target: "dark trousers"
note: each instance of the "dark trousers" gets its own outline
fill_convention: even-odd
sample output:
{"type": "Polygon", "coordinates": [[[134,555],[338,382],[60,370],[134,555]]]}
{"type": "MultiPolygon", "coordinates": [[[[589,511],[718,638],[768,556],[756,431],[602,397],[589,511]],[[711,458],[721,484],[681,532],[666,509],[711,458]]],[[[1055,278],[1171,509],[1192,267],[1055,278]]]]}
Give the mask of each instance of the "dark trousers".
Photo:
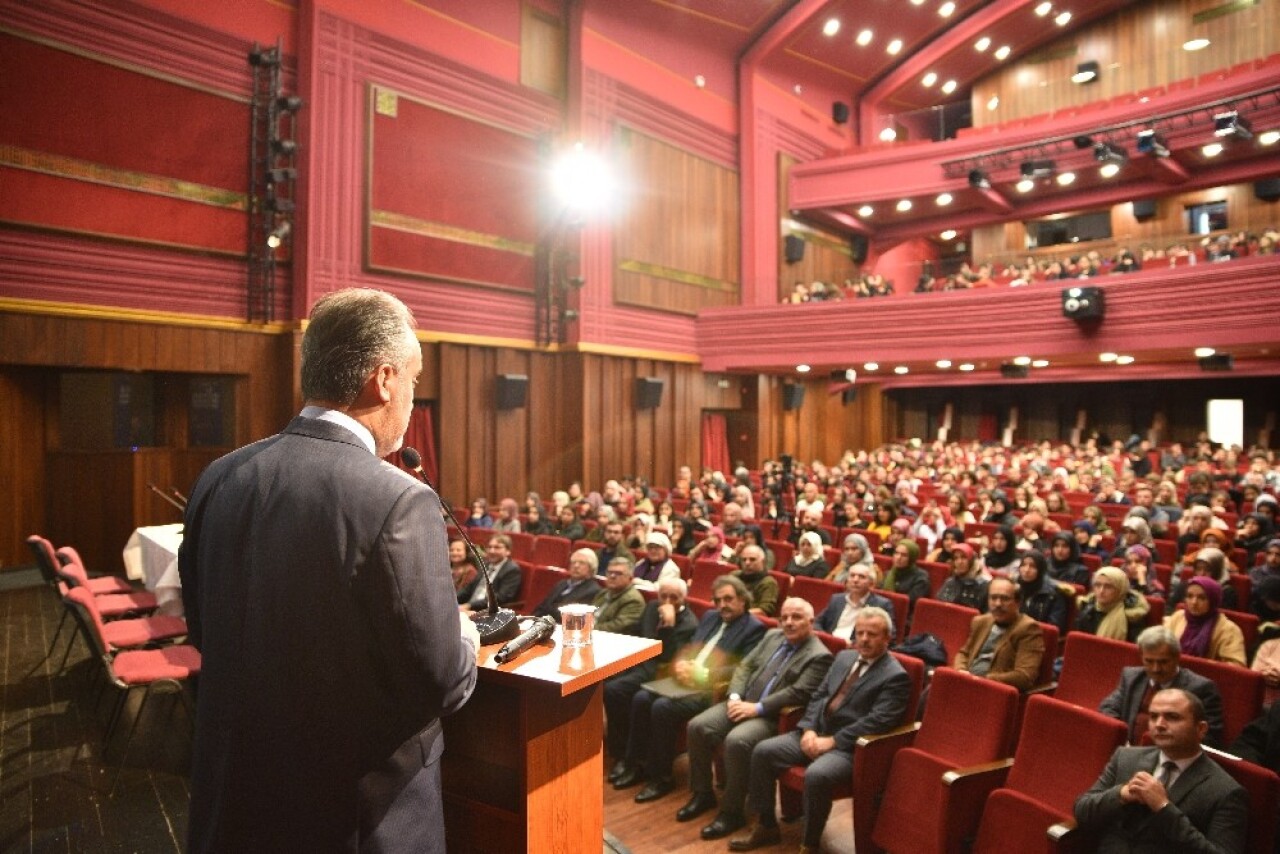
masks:
{"type": "Polygon", "coordinates": [[[821,836],[832,807],[832,793],[835,787],[851,780],[853,757],[851,752],[834,749],[811,761],[800,748],[801,732],[794,731],[764,740],[752,751],[748,806],[766,821],[775,820],[776,780],[789,768],[796,765],[805,766],[803,799],[804,819],[803,844],[815,848],[820,844],[821,836]]]}
{"type": "Polygon", "coordinates": [[[605,680],[603,698],[607,717],[605,746],[610,756],[616,761],[626,756],[630,723],[630,713],[632,700],[642,683],[653,678],[643,667],[637,667],[605,680]]]}
{"type": "Polygon", "coordinates": [[[678,699],[667,698],[643,689],[636,692],[631,702],[630,733],[627,744],[626,759],[631,764],[643,764],[647,779],[652,782],[670,779],[678,738],[690,719],[710,705],[710,694],[700,694],[678,699]]]}

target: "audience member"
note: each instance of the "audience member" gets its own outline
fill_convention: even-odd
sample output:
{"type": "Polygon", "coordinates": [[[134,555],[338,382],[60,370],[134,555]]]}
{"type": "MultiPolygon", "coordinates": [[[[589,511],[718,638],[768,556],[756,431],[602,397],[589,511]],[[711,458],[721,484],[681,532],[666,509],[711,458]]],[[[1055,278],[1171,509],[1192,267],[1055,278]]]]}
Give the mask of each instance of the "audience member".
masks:
{"type": "Polygon", "coordinates": [[[959,543],[953,548],[952,571],[936,594],[936,598],[942,601],[971,607],[981,612],[987,609],[987,598],[988,580],[983,577],[981,564],[976,560],[973,548],[966,543],[959,543]]]}
{"type": "Polygon", "coordinates": [[[596,630],[632,635],[639,628],[645,604],[642,594],[632,586],[632,563],[623,557],[615,557],[608,562],[604,576],[604,589],[598,591],[591,603],[596,609],[594,626],[596,630]]]}
{"type": "Polygon", "coordinates": [[[1164,624],[1179,640],[1181,649],[1184,654],[1220,661],[1245,667],[1247,664],[1242,630],[1221,611],[1222,589],[1218,582],[1203,576],[1195,576],[1185,585],[1184,610],[1176,611],[1165,618],[1164,624]]]}
{"type": "Polygon", "coordinates": [[[663,533],[655,531],[649,533],[645,541],[646,556],[636,563],[633,569],[634,579],[633,583],[643,589],[651,590],[656,588],[656,583],[665,578],[679,578],[681,574],[680,568],[670,558],[672,548],[670,539],[663,533]]]}
{"type": "Polygon", "coordinates": [[[1024,555],[1019,570],[1018,582],[1021,594],[1022,611],[1034,620],[1056,626],[1062,636],[1067,632],[1067,595],[1075,596],[1075,588],[1068,584],[1066,592],[1059,586],[1063,582],[1056,582],[1048,573],[1048,562],[1041,552],[1032,551],[1024,555]]]}
{"type": "Polygon", "coordinates": [[[827,574],[825,580],[843,584],[846,579],[848,571],[854,566],[861,566],[869,568],[874,566],[874,559],[867,540],[863,534],[854,532],[845,536],[842,545],[841,559],[827,574]]]}
{"type": "Polygon", "coordinates": [[[559,607],[570,604],[592,604],[601,590],[595,578],[599,560],[594,550],[589,548],[576,549],[570,556],[567,577],[557,582],[538,605],[531,612],[534,617],[551,616],[558,621],[560,616],[559,607]]]}
{"type": "Polygon", "coordinates": [[[830,569],[825,559],[822,543],[818,535],[812,531],[807,531],[800,535],[797,549],[792,559],[784,569],[788,574],[794,576],[803,576],[824,579],[830,569]]]}
{"type": "Polygon", "coordinates": [[[1133,641],[1141,630],[1150,606],[1145,597],[1130,590],[1127,576],[1123,570],[1115,567],[1103,567],[1095,572],[1091,584],[1092,593],[1085,597],[1081,597],[1075,628],[1099,636],[1119,640],[1133,641]]]}
{"type": "Polygon", "coordinates": [[[1036,685],[1045,652],[1043,633],[1039,622],[1020,611],[1021,595],[1019,586],[1011,580],[999,578],[992,580],[987,591],[987,613],[974,617],[965,645],[954,655],[954,668],[991,680],[1011,685],[1024,693],[1036,685]]]}
{"type": "MultiPolygon", "coordinates": [[[[523,579],[519,565],[510,558],[512,546],[510,538],[505,534],[493,534],[486,544],[486,560],[493,585],[494,599],[500,605],[505,605],[515,601],[519,593],[523,579]]],[[[465,613],[483,612],[488,606],[488,588],[483,573],[478,580],[468,601],[459,607],[465,613]]]]}
{"type": "Polygon", "coordinates": [[[458,604],[463,604],[469,601],[472,595],[480,577],[478,569],[464,541],[459,539],[450,541],[449,548],[450,567],[458,604]]]}
{"type": "Polygon", "coordinates": [[[854,564],[846,575],[845,592],[832,594],[830,601],[817,620],[818,629],[851,642],[858,614],[868,607],[880,608],[891,614],[894,609],[891,600],[873,591],[878,574],[874,565],[854,564]]]}
{"type": "Polygon", "coordinates": [[[777,613],[779,590],[778,582],[765,568],[764,549],[753,544],[743,547],[739,555],[740,568],[732,573],[741,580],[750,593],[751,603],[750,611],[753,615],[772,617],[777,613]]]}

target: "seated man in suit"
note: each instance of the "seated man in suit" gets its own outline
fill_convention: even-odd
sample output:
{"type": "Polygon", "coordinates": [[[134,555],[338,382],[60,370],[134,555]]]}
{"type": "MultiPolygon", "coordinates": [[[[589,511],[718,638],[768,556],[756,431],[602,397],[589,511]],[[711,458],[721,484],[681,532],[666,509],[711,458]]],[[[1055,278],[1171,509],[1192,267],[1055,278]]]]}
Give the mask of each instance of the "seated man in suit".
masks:
{"type": "MultiPolygon", "coordinates": [[[[519,565],[510,556],[512,549],[511,539],[505,534],[493,534],[486,545],[486,561],[493,584],[495,598],[499,605],[505,605],[516,600],[523,580],[519,565]]],[[[482,613],[487,607],[488,591],[483,572],[469,601],[459,608],[465,613],[482,613]]]]}
{"type": "Polygon", "coordinates": [[[987,594],[988,613],[973,618],[966,644],[955,654],[954,667],[991,680],[1011,685],[1024,692],[1035,686],[1045,653],[1044,640],[1040,623],[1020,611],[1021,594],[1020,587],[1010,579],[996,578],[989,583],[987,594]]]}
{"type": "Polygon", "coordinates": [[[1200,747],[1209,729],[1200,699],[1187,690],[1176,688],[1157,691],[1149,706],[1149,733],[1154,747],[1120,747],[1093,786],[1076,800],[1074,814],[1081,829],[1099,836],[1098,851],[1204,851],[1243,852],[1248,832],[1248,799],[1245,790],[1200,747]]]}
{"type": "Polygon", "coordinates": [[[775,816],[776,778],[793,765],[805,765],[804,818],[803,845],[816,852],[830,811],[832,788],[851,778],[855,741],[864,735],[884,732],[904,722],[911,687],[909,675],[888,651],[893,632],[892,617],[881,608],[865,608],[858,614],[854,635],[855,649],[838,654],[822,684],[808,706],[796,730],[770,738],[758,744],[752,753],[748,805],[759,818],[749,835],[729,842],[730,851],[748,851],[781,842],[781,833],[775,816]]]}
{"type": "Polygon", "coordinates": [[[594,549],[583,548],[574,552],[570,557],[568,569],[568,577],[557,582],[532,612],[535,617],[550,616],[559,622],[561,606],[571,604],[592,604],[600,590],[595,577],[598,564],[598,559],[594,549]]]}
{"type": "Polygon", "coordinates": [[[728,699],[700,713],[690,721],[687,728],[691,798],[676,814],[677,821],[689,821],[718,804],[712,788],[712,769],[714,749],[723,743],[725,763],[724,794],[718,817],[701,831],[702,839],[720,839],[746,825],[744,805],[752,748],[762,740],[776,734],[779,714],[784,707],[806,705],[821,683],[832,660],[832,654],[813,633],[814,614],[811,603],[794,596],[785,600],[780,611],[778,628],[770,630],[735,671],[730,682],[728,699]]]}
{"type": "Polygon", "coordinates": [[[595,629],[624,634],[634,634],[639,627],[646,603],[641,593],[631,585],[633,563],[620,556],[610,561],[604,574],[604,589],[598,592],[592,603],[596,609],[595,629]]]}
{"type": "Polygon", "coordinates": [[[866,607],[879,607],[892,615],[894,609],[891,600],[874,591],[878,575],[873,565],[851,564],[847,571],[844,593],[834,593],[827,606],[817,620],[817,628],[828,633],[851,641],[857,616],[866,607]]]}
{"type": "Polygon", "coordinates": [[[1153,626],[1144,630],[1136,639],[1143,665],[1123,668],[1117,687],[1100,703],[1099,710],[1102,714],[1125,722],[1130,728],[1130,744],[1137,744],[1147,729],[1148,704],[1157,691],[1168,688],[1180,688],[1195,694],[1203,705],[1208,728],[1205,743],[1213,747],[1221,746],[1224,730],[1223,706],[1220,692],[1212,680],[1180,667],[1180,644],[1173,632],[1162,626],[1153,626]]]}
{"type": "Polygon", "coordinates": [[[751,594],[736,576],[720,576],[712,585],[714,609],[706,611],[691,641],[678,652],[672,666],[670,681],[663,686],[664,693],[643,687],[633,696],[630,712],[630,728],[626,757],[631,769],[614,782],[615,788],[625,788],[645,779],[647,783],[635,797],[636,803],[646,803],[664,797],[676,788],[671,775],[679,734],[689,719],[710,706],[715,692],[728,684],[737,666],[765,635],[764,625],[748,612],[751,594]]]}
{"type": "MultiPolygon", "coordinates": [[[[630,729],[630,711],[633,698],[642,684],[667,674],[676,655],[691,640],[698,625],[697,619],[685,603],[688,585],[678,577],[659,581],[657,598],[644,606],[637,631],[638,636],[661,641],[663,649],[658,656],[636,665],[606,680],[603,691],[606,714],[606,748],[615,761],[608,776],[609,782],[615,783],[624,776],[635,775],[633,783],[639,780],[638,773],[625,759],[630,729]]],[[[639,596],[639,590],[632,590],[639,596]]]]}

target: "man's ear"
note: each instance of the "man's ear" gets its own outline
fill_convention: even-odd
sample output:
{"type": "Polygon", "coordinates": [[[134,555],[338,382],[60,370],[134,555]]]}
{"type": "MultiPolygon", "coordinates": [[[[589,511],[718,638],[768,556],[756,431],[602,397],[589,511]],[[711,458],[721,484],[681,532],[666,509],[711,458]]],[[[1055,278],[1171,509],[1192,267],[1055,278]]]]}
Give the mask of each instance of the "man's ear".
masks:
{"type": "Polygon", "coordinates": [[[396,370],[389,364],[380,364],[370,377],[371,389],[376,395],[378,400],[384,404],[391,400],[391,392],[389,384],[396,370]]]}

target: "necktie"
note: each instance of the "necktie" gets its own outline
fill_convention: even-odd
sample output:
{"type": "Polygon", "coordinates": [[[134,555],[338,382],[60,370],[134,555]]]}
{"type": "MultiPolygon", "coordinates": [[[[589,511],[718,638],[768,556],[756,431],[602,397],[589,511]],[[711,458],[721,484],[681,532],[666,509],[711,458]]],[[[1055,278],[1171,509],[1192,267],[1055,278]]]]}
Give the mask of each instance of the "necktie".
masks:
{"type": "Polygon", "coordinates": [[[1155,776],[1158,782],[1163,785],[1167,792],[1170,788],[1177,774],[1178,770],[1177,763],[1171,760],[1167,760],[1161,764],[1160,768],[1155,776]]]}
{"type": "Polygon", "coordinates": [[[783,642],[770,658],[766,665],[754,678],[743,695],[744,700],[756,702],[767,695],[771,686],[777,675],[785,665],[793,651],[792,645],[783,642]]]}
{"type": "Polygon", "coordinates": [[[1149,679],[1131,728],[1129,740],[1133,745],[1140,742],[1142,734],[1148,729],[1149,713],[1149,707],[1153,696],[1160,688],[1149,679]]]}
{"type": "Polygon", "coordinates": [[[703,667],[705,662],[726,630],[727,623],[721,621],[720,625],[716,632],[707,641],[698,653],[693,662],[697,667],[703,667]]]}
{"type": "Polygon", "coordinates": [[[827,705],[826,710],[826,716],[830,716],[842,705],[853,685],[864,671],[867,663],[864,659],[859,659],[841,684],[839,688],[827,705]]]}

